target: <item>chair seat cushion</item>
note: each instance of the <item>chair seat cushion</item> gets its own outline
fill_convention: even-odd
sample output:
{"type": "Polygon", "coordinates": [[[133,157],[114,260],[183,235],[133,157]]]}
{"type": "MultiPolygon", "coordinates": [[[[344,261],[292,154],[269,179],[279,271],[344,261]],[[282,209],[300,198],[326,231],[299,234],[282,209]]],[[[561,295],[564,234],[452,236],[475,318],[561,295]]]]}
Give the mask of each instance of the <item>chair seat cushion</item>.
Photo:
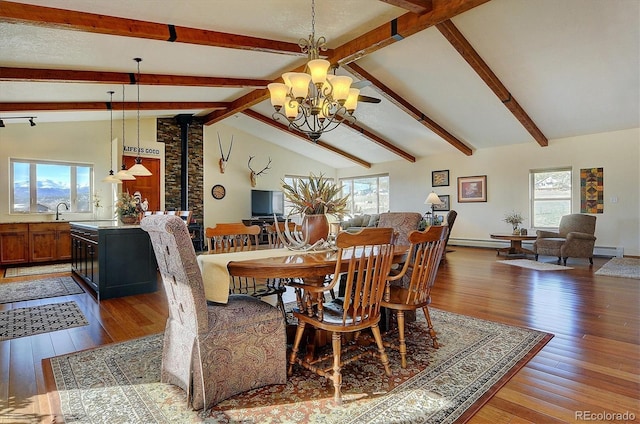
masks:
{"type": "Polygon", "coordinates": [[[221,304],[209,305],[208,310],[208,314],[209,328],[214,328],[219,331],[250,325],[267,320],[273,319],[277,320],[282,319],[282,314],[276,307],[249,295],[238,294],[229,296],[229,300],[227,304],[221,304]]]}

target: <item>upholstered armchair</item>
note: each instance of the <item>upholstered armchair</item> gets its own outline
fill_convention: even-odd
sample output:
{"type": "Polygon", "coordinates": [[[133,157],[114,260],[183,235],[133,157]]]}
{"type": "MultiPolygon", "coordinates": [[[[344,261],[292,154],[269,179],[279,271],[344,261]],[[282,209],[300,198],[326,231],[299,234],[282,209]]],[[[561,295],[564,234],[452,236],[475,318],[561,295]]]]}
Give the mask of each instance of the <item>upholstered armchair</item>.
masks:
{"type": "Polygon", "coordinates": [[[559,265],[562,259],[564,265],[566,265],[568,257],[579,258],[588,258],[590,263],[593,264],[593,254],[596,237],[594,236],[596,220],[595,216],[580,214],[572,214],[562,216],[559,227],[558,232],[545,231],[541,230],[537,230],[537,238],[533,245],[533,251],[537,261],[539,255],[544,255],[557,256],[559,265]]]}
{"type": "Polygon", "coordinates": [[[408,246],[410,245],[408,238],[409,233],[414,230],[417,230],[422,217],[421,213],[413,212],[387,212],[385,213],[381,213],[378,222],[377,227],[382,228],[392,228],[398,234],[394,244],[408,246]]]}
{"type": "Polygon", "coordinates": [[[148,232],[152,243],[169,305],[169,315],[165,328],[160,381],[178,386],[186,391],[188,403],[196,410],[210,407],[231,396],[252,389],[272,384],[286,384],[286,331],[283,316],[277,308],[248,295],[230,295],[227,304],[208,304],[205,295],[202,277],[187,227],[178,215],[153,215],[142,218],[141,228],[148,232]]]}

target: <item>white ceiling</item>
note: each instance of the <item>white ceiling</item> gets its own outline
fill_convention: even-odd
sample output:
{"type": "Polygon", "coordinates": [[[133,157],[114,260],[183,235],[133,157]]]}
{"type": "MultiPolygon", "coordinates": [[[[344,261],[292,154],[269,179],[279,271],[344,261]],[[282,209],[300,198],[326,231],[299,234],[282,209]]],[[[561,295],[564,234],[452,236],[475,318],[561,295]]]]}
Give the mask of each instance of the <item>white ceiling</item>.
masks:
{"type": "MultiPolygon", "coordinates": [[[[548,140],[565,137],[640,127],[640,3],[636,0],[491,0],[451,19],[548,140]]],[[[283,72],[304,64],[303,56],[158,41],[10,23],[2,17],[0,1],[0,66],[9,67],[126,72],[136,72],[134,57],[142,57],[141,73],[246,78],[274,80],[283,72]]],[[[361,67],[473,150],[505,145],[537,142],[437,29],[432,27],[360,58],[356,64],[361,67]]],[[[270,0],[180,0],[159,2],[155,0],[29,0],[24,3],[297,43],[311,32],[310,1],[270,0]]],[[[361,94],[383,99],[379,104],[361,103],[356,112],[357,124],[417,158],[458,150],[386,99],[375,89],[367,86],[361,94]]],[[[325,35],[330,49],[337,47],[408,12],[403,9],[375,0],[316,0],[316,36],[325,35]]],[[[105,102],[108,90],[115,90],[114,101],[121,101],[122,86],[111,84],[6,81],[0,78],[0,102],[105,102]]],[[[235,114],[222,122],[337,168],[355,165],[350,160],[242,114],[235,114]]],[[[140,101],[231,102],[252,89],[141,85],[140,101]]],[[[403,158],[350,129],[342,127],[322,136],[321,140],[372,164],[403,158]]],[[[39,122],[97,120],[110,119],[106,111],[36,111],[0,112],[0,117],[34,115],[39,122]]],[[[173,116],[180,113],[208,114],[210,110],[195,109],[142,111],[141,116],[173,116]]],[[[268,100],[251,108],[268,117],[273,112],[268,100]]],[[[126,101],[136,101],[136,87],[126,86],[126,101]]],[[[129,111],[126,116],[135,117],[135,111],[129,111]]],[[[19,121],[4,121],[9,126],[19,121]]]]}

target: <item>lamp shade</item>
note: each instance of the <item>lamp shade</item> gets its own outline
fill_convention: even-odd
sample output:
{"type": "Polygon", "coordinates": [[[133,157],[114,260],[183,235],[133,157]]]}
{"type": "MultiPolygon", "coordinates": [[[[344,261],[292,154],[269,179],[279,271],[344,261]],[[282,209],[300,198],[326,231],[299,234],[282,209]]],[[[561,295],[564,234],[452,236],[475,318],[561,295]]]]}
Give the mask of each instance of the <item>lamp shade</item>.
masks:
{"type": "Polygon", "coordinates": [[[322,59],[316,59],[308,62],[307,66],[308,66],[311,75],[311,79],[314,84],[323,84],[327,77],[327,72],[330,65],[329,61],[322,59]]]}
{"type": "Polygon", "coordinates": [[[274,108],[279,111],[285,103],[288,90],[286,85],[282,83],[271,83],[266,87],[268,87],[270,94],[271,103],[274,108]]]}
{"type": "Polygon", "coordinates": [[[115,176],[117,178],[123,181],[126,180],[128,181],[137,179],[132,175],[125,169],[122,169],[116,173],[115,176]]]}
{"type": "Polygon", "coordinates": [[[433,192],[431,192],[426,199],[424,203],[427,204],[441,204],[442,202],[437,195],[433,192]]]}
{"type": "Polygon", "coordinates": [[[108,176],[101,180],[102,182],[116,184],[122,184],[122,180],[117,177],[113,174],[113,171],[110,171],[110,173],[108,176]]]}
{"type": "Polygon", "coordinates": [[[150,176],[153,174],[141,163],[136,160],[136,163],[126,171],[133,176],[150,176]]]}

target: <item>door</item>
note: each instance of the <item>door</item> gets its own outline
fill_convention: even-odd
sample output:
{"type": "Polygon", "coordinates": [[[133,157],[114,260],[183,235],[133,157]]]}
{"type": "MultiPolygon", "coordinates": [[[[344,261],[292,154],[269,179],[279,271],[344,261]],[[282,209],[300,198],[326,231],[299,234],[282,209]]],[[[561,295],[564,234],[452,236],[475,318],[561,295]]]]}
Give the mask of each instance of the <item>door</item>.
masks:
{"type": "MultiPolygon", "coordinates": [[[[156,211],[160,210],[160,159],[146,158],[142,158],[142,163],[153,175],[146,177],[136,177],[137,180],[123,181],[122,191],[133,195],[139,190],[141,197],[141,201],[147,199],[149,211],[156,211]]],[[[123,156],[123,162],[128,169],[135,164],[135,157],[129,156],[123,156]]]]}

